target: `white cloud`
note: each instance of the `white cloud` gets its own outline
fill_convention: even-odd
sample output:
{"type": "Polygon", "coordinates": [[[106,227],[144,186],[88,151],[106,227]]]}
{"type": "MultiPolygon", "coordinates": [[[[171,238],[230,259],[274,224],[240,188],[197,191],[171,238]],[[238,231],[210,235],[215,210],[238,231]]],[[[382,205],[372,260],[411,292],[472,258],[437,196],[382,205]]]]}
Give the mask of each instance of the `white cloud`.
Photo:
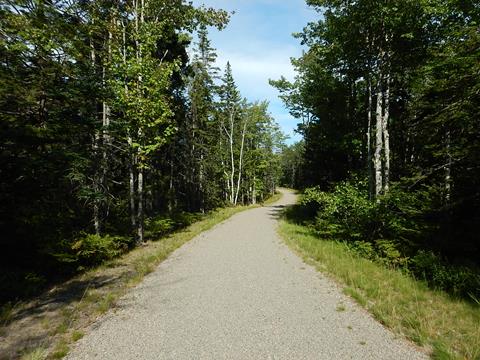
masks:
{"type": "Polygon", "coordinates": [[[268,79],[279,79],[282,75],[291,80],[294,76],[294,70],[289,58],[301,56],[302,48],[297,39],[292,38],[291,33],[301,31],[304,26],[318,16],[313,10],[308,8],[304,0],[193,0],[196,5],[204,4],[209,7],[220,8],[230,11],[236,11],[226,29],[220,32],[213,28],[210,31],[212,46],[216,48],[218,56],[217,66],[223,69],[227,61],[231,63],[235,80],[241,92],[249,101],[266,100],[270,101],[270,110],[286,134],[298,140],[299,136],[292,132],[296,127],[297,121],[291,117],[279,98],[277,90],[269,85],[268,79]]]}
{"type": "Polygon", "coordinates": [[[257,53],[257,55],[242,53],[232,53],[224,52],[217,58],[217,63],[220,68],[224,68],[225,64],[229,61],[233,70],[234,77],[241,91],[250,100],[273,100],[272,97],[276,98],[277,94],[276,90],[269,85],[268,79],[277,79],[283,76],[289,79],[293,79],[294,75],[294,71],[289,59],[288,51],[286,52],[271,52],[268,54],[257,53]]]}
{"type": "Polygon", "coordinates": [[[288,54],[282,53],[259,54],[255,56],[238,53],[223,53],[218,58],[218,65],[224,66],[229,60],[235,72],[239,76],[247,76],[257,79],[262,78],[266,79],[271,78],[277,78],[283,75],[288,78],[293,78],[294,74],[293,68],[290,62],[288,54]]]}

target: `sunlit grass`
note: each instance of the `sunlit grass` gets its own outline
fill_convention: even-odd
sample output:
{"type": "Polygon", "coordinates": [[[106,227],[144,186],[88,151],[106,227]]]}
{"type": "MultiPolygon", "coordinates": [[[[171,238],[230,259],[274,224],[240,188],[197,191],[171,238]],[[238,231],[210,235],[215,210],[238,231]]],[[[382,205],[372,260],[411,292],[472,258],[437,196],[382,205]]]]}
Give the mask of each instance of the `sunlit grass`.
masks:
{"type": "Polygon", "coordinates": [[[45,359],[48,353],[46,349],[41,347],[34,349],[23,354],[20,358],[22,360],[41,360],[45,359]]]}
{"type": "Polygon", "coordinates": [[[282,194],[278,191],[262,203],[264,204],[262,205],[270,205],[278,201],[282,196],[282,194]]]}
{"type": "Polygon", "coordinates": [[[405,336],[429,351],[433,359],[480,359],[480,306],[460,299],[455,299],[442,292],[429,289],[422,281],[418,281],[397,270],[389,269],[381,265],[360,257],[349,249],[344,243],[319,239],[312,230],[304,226],[289,223],[284,220],[280,224],[279,231],[286,243],[320,271],[329,274],[344,285],[344,292],[353,298],[361,305],[367,309],[381,322],[398,334],[405,336]]]}

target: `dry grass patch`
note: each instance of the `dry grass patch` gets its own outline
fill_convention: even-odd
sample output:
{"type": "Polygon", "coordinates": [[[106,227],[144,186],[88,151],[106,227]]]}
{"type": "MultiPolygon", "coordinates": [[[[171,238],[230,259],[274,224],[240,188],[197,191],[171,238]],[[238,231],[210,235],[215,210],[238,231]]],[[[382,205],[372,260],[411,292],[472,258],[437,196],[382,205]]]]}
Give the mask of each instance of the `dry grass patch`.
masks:
{"type": "Polygon", "coordinates": [[[377,319],[396,333],[407,337],[430,352],[433,359],[480,359],[480,309],[478,305],[459,299],[455,299],[442,292],[429,289],[423,282],[414,279],[398,270],[388,269],[378,264],[360,257],[354,253],[344,243],[319,239],[314,232],[306,227],[282,221],[279,228],[280,233],[288,245],[319,270],[327,273],[344,285],[344,291],[372,313],[377,319]]]}

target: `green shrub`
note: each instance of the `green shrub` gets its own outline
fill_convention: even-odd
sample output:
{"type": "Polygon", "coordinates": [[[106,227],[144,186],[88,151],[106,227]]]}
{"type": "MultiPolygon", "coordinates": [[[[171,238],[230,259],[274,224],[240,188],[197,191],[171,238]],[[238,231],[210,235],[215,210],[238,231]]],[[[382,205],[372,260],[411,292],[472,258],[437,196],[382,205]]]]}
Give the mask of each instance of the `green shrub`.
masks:
{"type": "Polygon", "coordinates": [[[371,260],[375,260],[376,258],[376,251],[372,243],[367,242],[363,241],[355,241],[350,248],[352,249],[358,254],[362,257],[371,260]]]}
{"type": "Polygon", "coordinates": [[[393,188],[387,195],[379,198],[375,205],[375,210],[373,215],[377,221],[376,226],[378,238],[394,239],[403,243],[408,247],[419,245],[432,236],[434,229],[431,224],[427,220],[431,211],[434,194],[427,191],[410,192],[395,188],[393,188]]]}
{"type": "Polygon", "coordinates": [[[145,236],[149,238],[161,237],[172,232],[176,229],[176,225],[175,221],[170,218],[150,218],[145,220],[145,236]]]}
{"type": "Polygon", "coordinates": [[[83,265],[89,266],[102,263],[103,261],[110,260],[120,255],[128,250],[131,241],[124,237],[114,236],[107,235],[103,236],[95,234],[85,234],[85,235],[72,244],[71,248],[76,256],[77,261],[83,265]]]}
{"type": "Polygon", "coordinates": [[[110,260],[122,254],[127,251],[131,244],[131,240],[125,237],[107,235],[103,236],[95,234],[90,234],[82,233],[81,236],[71,243],[63,243],[64,250],[53,255],[59,260],[64,263],[70,263],[79,270],[85,267],[89,267],[100,264],[105,261],[110,260]]]}
{"type": "Polygon", "coordinates": [[[175,222],[177,226],[177,228],[181,228],[186,227],[203,218],[204,214],[199,213],[183,212],[180,212],[173,214],[172,217],[175,222]]]}
{"type": "Polygon", "coordinates": [[[390,266],[399,267],[404,267],[408,262],[408,257],[404,256],[400,250],[399,251],[399,246],[398,242],[390,240],[376,240],[375,243],[376,252],[379,261],[384,263],[390,266]]]}
{"type": "Polygon", "coordinates": [[[304,212],[315,220],[306,223],[313,227],[320,237],[337,240],[346,241],[350,248],[362,257],[396,268],[400,268],[427,281],[431,287],[444,290],[456,295],[466,296],[475,300],[480,298],[480,270],[464,266],[453,266],[428,249],[438,231],[435,222],[429,221],[429,217],[435,216],[435,210],[438,206],[435,193],[430,190],[406,191],[393,187],[387,195],[380,197],[374,201],[370,200],[363,182],[354,183],[344,182],[337,185],[332,192],[322,192],[318,187],[306,189],[300,202],[304,212]]]}
{"type": "Polygon", "coordinates": [[[362,257],[371,260],[381,263],[385,265],[397,268],[404,268],[408,264],[409,258],[403,255],[400,250],[397,242],[389,240],[377,240],[373,242],[358,241],[353,242],[349,247],[356,253],[362,257]]]}
{"type": "Polygon", "coordinates": [[[316,211],[316,216],[315,227],[322,235],[352,241],[361,240],[370,237],[370,233],[372,214],[375,204],[368,199],[368,193],[349,183],[340,183],[332,193],[322,192],[318,187],[307,189],[301,199],[301,204],[305,206],[307,212],[311,212],[316,211]]]}
{"type": "Polygon", "coordinates": [[[163,215],[158,216],[146,219],[145,222],[145,235],[147,238],[156,239],[172,233],[173,232],[179,229],[184,228],[201,219],[202,218],[201,214],[185,212],[178,212],[167,216],[163,215]]]}
{"type": "Polygon", "coordinates": [[[300,199],[300,203],[303,207],[305,212],[312,217],[313,217],[317,214],[319,210],[323,209],[329,199],[329,194],[325,192],[321,191],[320,187],[309,188],[305,189],[300,199]]]}
{"type": "Polygon", "coordinates": [[[2,271],[0,274],[0,303],[6,302],[13,293],[15,296],[28,297],[35,295],[41,291],[48,284],[45,276],[35,272],[23,272],[19,270],[15,271],[2,271]]]}
{"type": "Polygon", "coordinates": [[[480,271],[468,267],[462,266],[456,266],[449,264],[431,251],[420,250],[411,260],[409,267],[413,274],[429,283],[431,287],[446,291],[459,296],[469,297],[474,300],[480,299],[480,271]]]}

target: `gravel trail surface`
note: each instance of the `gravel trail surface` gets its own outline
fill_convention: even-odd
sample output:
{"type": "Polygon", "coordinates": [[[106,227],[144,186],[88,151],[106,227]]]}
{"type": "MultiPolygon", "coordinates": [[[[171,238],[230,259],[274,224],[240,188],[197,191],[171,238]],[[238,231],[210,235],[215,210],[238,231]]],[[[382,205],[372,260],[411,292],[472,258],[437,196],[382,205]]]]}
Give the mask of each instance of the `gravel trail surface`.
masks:
{"type": "Polygon", "coordinates": [[[196,238],[175,252],[126,297],[120,301],[119,305],[89,329],[88,334],[77,343],[67,359],[252,359],[427,359],[425,355],[403,340],[397,338],[341,292],[338,286],[305,263],[285,246],[276,233],[276,217],[283,206],[294,203],[296,195],[284,190],[282,199],[274,205],[250,210],[240,213],[196,238]]]}

